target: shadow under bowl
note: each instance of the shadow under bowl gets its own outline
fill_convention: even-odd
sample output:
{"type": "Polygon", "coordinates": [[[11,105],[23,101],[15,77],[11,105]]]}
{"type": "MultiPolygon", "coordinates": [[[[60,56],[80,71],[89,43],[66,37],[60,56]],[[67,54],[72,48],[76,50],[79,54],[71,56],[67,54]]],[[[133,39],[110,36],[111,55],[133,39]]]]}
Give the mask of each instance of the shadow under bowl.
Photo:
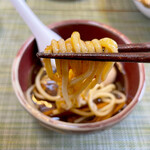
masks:
{"type": "MultiPolygon", "coordinates": [[[[36,40],[32,37],[25,42],[18,52],[14,60],[12,68],[12,81],[13,87],[18,98],[23,107],[35,118],[44,126],[49,129],[56,130],[54,131],[68,132],[73,133],[71,132],[80,133],[94,131],[98,130],[102,130],[115,124],[119,122],[127,116],[133,109],[137,103],[139,101],[144,90],[145,80],[145,70],[143,64],[133,63],[122,63],[126,74],[125,77],[125,86],[128,106],[127,104],[126,108],[119,113],[109,119],[98,122],[92,123],[83,123],[79,124],[71,123],[55,120],[43,114],[39,111],[31,106],[27,101],[25,95],[26,90],[34,83],[35,76],[42,65],[40,61],[36,56],[37,50],[36,40]]],[[[67,39],[71,35],[73,31],[79,31],[83,40],[91,40],[95,38],[100,39],[106,37],[112,38],[114,40],[119,44],[130,43],[132,42],[124,35],[118,31],[104,24],[92,21],[82,20],[72,20],[68,21],[64,21],[57,23],[52,24],[48,27],[53,30],[61,36],[62,38],[67,39]]]]}

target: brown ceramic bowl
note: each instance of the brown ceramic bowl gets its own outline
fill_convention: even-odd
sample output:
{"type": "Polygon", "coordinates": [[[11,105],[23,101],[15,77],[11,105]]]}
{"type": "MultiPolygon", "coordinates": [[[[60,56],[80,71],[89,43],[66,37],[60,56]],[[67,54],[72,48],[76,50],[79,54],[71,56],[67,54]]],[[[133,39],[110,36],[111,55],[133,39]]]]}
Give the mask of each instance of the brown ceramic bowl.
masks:
{"type": "MultiPolygon", "coordinates": [[[[12,67],[12,81],[15,92],[20,102],[25,109],[44,126],[49,129],[64,132],[86,132],[105,129],[105,128],[110,127],[115,124],[119,122],[127,116],[133,109],[139,100],[140,100],[145,83],[145,73],[143,64],[133,63],[123,63],[123,66],[126,73],[125,85],[128,104],[126,108],[122,111],[116,115],[106,120],[98,122],[92,123],[85,123],[81,124],[69,123],[55,120],[43,114],[39,111],[32,107],[27,101],[24,93],[25,93],[27,89],[34,81],[35,76],[38,70],[41,66],[40,60],[36,57],[37,49],[35,39],[32,37],[25,42],[17,54],[12,67]]],[[[83,40],[90,40],[94,38],[100,39],[104,37],[109,37],[115,40],[119,44],[128,43],[132,42],[124,35],[111,27],[107,26],[107,25],[92,21],[74,20],[70,21],[64,21],[57,23],[52,24],[48,27],[56,32],[65,39],[69,37],[73,31],[79,31],[83,40]]]]}

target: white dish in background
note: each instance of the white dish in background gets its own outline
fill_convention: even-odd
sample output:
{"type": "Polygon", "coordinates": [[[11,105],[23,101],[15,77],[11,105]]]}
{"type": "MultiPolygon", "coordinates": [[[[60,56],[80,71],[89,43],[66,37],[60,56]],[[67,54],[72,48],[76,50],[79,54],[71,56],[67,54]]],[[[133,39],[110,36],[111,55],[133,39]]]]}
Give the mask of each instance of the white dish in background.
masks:
{"type": "Polygon", "coordinates": [[[137,0],[133,0],[133,1],[138,9],[146,16],[149,18],[150,18],[150,8],[149,8],[145,6],[140,2],[137,0]]]}

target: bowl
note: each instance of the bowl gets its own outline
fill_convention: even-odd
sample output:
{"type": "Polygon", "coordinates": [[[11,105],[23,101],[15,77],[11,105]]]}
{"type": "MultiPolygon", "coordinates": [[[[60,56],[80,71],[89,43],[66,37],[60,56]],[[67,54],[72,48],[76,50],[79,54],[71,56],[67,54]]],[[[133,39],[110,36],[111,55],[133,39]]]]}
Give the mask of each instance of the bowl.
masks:
{"type": "Polygon", "coordinates": [[[143,4],[137,0],[133,0],[134,3],[140,12],[149,18],[150,18],[150,8],[149,8],[145,6],[143,5],[145,4],[143,4]]]}
{"type": "MultiPolygon", "coordinates": [[[[92,123],[79,123],[81,124],[73,123],[69,123],[61,121],[55,120],[43,114],[28,103],[25,96],[25,93],[29,86],[34,83],[35,76],[37,72],[41,66],[41,62],[36,56],[37,50],[37,46],[34,37],[31,37],[24,43],[18,52],[14,60],[12,68],[12,82],[14,90],[21,104],[30,115],[34,118],[40,122],[40,124],[49,129],[66,133],[83,133],[92,131],[101,130],[108,128],[119,122],[127,116],[134,108],[138,102],[141,98],[143,91],[145,83],[145,70],[143,64],[133,63],[123,63],[123,66],[126,73],[125,82],[126,89],[127,99],[128,104],[126,108],[116,115],[106,120],[98,122],[92,123]]],[[[68,21],[64,21],[56,23],[50,25],[49,28],[53,30],[65,39],[69,37],[73,31],[79,31],[83,40],[90,40],[94,38],[99,39],[105,37],[109,37],[115,40],[117,43],[121,44],[128,43],[132,42],[124,35],[118,31],[104,24],[93,21],[81,20],[72,20],[68,21]]]]}

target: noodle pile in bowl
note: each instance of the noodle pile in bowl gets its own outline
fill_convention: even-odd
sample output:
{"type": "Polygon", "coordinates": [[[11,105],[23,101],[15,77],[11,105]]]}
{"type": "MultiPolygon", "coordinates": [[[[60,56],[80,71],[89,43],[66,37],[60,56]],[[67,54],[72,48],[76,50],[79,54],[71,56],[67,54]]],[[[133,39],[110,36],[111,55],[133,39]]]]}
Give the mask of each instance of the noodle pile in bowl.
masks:
{"type": "MultiPolygon", "coordinates": [[[[103,82],[114,65],[114,62],[101,62],[93,61],[71,60],[61,60],[59,59],[55,60],[56,67],[55,71],[53,68],[50,59],[44,57],[43,61],[45,68],[45,70],[43,66],[36,77],[35,84],[30,87],[27,91],[27,99],[31,105],[35,106],[45,114],[55,119],[59,119],[65,121],[77,123],[88,122],[94,122],[107,119],[114,115],[122,109],[125,105],[126,101],[126,97],[124,93],[116,89],[116,85],[113,83],[107,84],[107,85],[103,82]]],[[[109,38],[104,38],[100,40],[94,39],[91,41],[81,41],[79,32],[73,32],[70,38],[65,41],[62,38],[58,41],[52,39],[51,45],[46,48],[44,52],[47,53],[118,53],[118,48],[117,43],[113,40],[109,38]]]]}

